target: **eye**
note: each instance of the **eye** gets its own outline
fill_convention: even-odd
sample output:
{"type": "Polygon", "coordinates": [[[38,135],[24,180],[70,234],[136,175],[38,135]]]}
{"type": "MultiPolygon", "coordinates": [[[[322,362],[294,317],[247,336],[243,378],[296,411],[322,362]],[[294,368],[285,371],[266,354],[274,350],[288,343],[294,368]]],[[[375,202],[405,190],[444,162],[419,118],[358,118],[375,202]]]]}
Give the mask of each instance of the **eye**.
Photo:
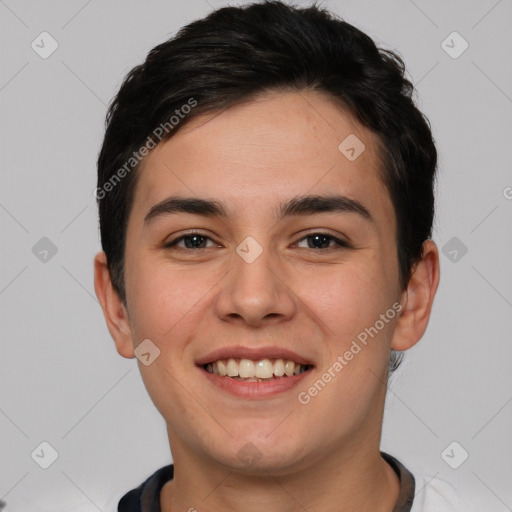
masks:
{"type": "MultiPolygon", "coordinates": [[[[198,249],[203,249],[207,248],[205,245],[205,241],[209,240],[212,241],[212,239],[198,232],[193,232],[181,236],[176,239],[165,244],[163,248],[176,248],[177,250],[198,249]],[[177,245],[184,241],[184,246],[177,245]]],[[[215,246],[217,244],[212,244],[215,246]]]]}
{"type": "Polygon", "coordinates": [[[326,233],[311,233],[298,241],[297,244],[298,244],[304,240],[308,240],[307,248],[316,250],[320,249],[331,248],[342,248],[349,248],[350,246],[348,243],[333,236],[326,233]],[[334,246],[330,246],[331,242],[334,242],[334,246]]]}
{"type": "MultiPolygon", "coordinates": [[[[219,247],[211,238],[199,232],[192,232],[181,236],[165,244],[163,248],[181,251],[185,251],[205,249],[212,247],[219,247]],[[212,242],[211,246],[207,246],[208,241],[212,242]]],[[[297,246],[300,247],[300,243],[307,240],[307,247],[300,248],[312,249],[317,251],[323,249],[350,248],[351,246],[346,242],[329,234],[319,232],[317,233],[312,233],[302,238],[297,242],[297,246]]]]}

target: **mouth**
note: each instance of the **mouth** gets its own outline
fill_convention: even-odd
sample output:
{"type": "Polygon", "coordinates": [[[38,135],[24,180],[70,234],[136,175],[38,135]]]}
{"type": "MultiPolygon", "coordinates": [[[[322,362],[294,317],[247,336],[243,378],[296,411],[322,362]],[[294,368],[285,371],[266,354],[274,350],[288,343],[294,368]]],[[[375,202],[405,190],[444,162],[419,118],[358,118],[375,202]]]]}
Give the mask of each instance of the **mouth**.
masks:
{"type": "Polygon", "coordinates": [[[244,358],[229,358],[227,359],[219,359],[202,365],[203,369],[210,374],[242,381],[247,382],[266,382],[283,378],[288,378],[305,373],[314,367],[310,364],[303,364],[290,360],[280,358],[276,359],[270,359],[266,358],[255,360],[244,358]]]}
{"type": "Polygon", "coordinates": [[[202,375],[207,379],[213,388],[244,399],[259,399],[268,398],[287,391],[291,391],[314,371],[315,367],[312,361],[305,358],[292,351],[275,347],[268,347],[256,349],[238,346],[239,347],[227,347],[215,351],[195,362],[202,375]]]}

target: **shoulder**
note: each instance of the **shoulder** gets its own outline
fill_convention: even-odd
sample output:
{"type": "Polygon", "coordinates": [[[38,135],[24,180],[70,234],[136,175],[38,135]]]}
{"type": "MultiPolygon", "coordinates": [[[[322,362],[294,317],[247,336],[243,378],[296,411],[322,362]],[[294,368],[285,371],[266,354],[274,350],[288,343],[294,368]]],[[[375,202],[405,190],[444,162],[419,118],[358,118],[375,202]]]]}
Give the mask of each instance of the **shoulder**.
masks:
{"type": "Polygon", "coordinates": [[[451,483],[445,479],[434,476],[423,474],[415,474],[415,496],[411,512],[475,512],[468,498],[462,495],[460,491],[451,483]]]}

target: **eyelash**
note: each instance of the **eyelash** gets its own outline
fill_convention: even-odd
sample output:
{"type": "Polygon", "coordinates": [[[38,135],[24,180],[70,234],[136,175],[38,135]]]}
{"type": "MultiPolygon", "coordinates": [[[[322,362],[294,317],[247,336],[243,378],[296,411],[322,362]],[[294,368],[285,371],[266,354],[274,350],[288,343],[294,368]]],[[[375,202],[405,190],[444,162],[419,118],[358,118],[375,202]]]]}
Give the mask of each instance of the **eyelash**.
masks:
{"type": "MultiPolygon", "coordinates": [[[[172,249],[181,252],[187,252],[207,249],[209,248],[186,248],[178,247],[177,244],[183,240],[197,236],[206,239],[213,240],[200,232],[193,231],[179,237],[163,245],[165,249],[172,249]]],[[[330,234],[322,232],[313,232],[301,238],[296,242],[300,242],[306,239],[319,235],[327,238],[335,242],[338,247],[318,248],[311,248],[311,250],[316,252],[321,251],[326,251],[330,249],[344,249],[351,248],[350,244],[330,234]]]]}

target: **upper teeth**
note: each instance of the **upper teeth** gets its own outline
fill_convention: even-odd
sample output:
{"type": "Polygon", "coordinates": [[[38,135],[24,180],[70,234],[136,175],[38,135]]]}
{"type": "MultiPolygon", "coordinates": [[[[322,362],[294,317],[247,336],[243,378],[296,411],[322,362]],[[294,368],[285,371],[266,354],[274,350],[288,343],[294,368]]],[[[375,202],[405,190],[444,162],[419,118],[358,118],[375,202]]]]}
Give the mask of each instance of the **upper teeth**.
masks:
{"type": "Polygon", "coordinates": [[[279,377],[296,375],[301,373],[307,369],[307,366],[287,360],[277,359],[273,361],[266,359],[255,361],[248,359],[242,359],[238,360],[231,358],[226,361],[222,359],[206,365],[206,370],[211,373],[218,374],[221,376],[248,378],[271,378],[274,376],[279,377]]]}

